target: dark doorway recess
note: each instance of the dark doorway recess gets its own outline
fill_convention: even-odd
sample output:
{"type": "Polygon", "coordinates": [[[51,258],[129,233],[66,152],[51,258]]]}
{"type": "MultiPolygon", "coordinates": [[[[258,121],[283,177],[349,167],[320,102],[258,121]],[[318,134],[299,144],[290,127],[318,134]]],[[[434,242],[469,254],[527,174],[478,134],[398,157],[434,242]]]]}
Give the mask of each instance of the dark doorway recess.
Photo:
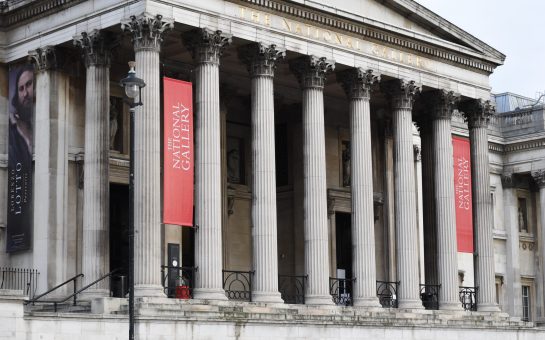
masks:
{"type": "Polygon", "coordinates": [[[109,231],[110,267],[111,270],[119,268],[119,272],[112,278],[111,290],[114,297],[124,297],[128,292],[128,282],[129,250],[128,235],[129,213],[129,194],[128,185],[110,184],[110,227],[109,231]]]}
{"type": "MultiPolygon", "coordinates": [[[[351,214],[345,213],[338,213],[338,211],[335,215],[336,221],[336,250],[337,270],[344,269],[346,279],[352,278],[352,247],[351,224],[351,214]]],[[[338,277],[338,273],[335,275],[338,277]]]]}

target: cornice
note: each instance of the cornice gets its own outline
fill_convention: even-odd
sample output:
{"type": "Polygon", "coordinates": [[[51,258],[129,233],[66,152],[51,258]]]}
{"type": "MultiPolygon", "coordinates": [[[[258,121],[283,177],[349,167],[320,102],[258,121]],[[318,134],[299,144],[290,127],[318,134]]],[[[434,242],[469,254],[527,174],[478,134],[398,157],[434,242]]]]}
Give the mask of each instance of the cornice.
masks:
{"type": "Polygon", "coordinates": [[[9,27],[15,27],[24,24],[29,21],[39,18],[66,8],[71,7],[85,1],[86,0],[38,0],[36,1],[30,1],[28,4],[17,7],[12,10],[11,11],[9,6],[0,16],[0,27],[4,28],[9,27]]]}
{"type": "Polygon", "coordinates": [[[364,23],[358,23],[351,19],[328,13],[315,8],[311,8],[281,0],[226,0],[226,1],[256,8],[265,11],[278,14],[279,13],[331,28],[340,31],[360,37],[366,38],[381,42],[397,47],[414,51],[426,56],[430,56],[436,59],[442,60],[489,73],[492,73],[496,66],[502,63],[495,64],[489,61],[479,60],[475,57],[471,57],[442,48],[429,43],[424,43],[408,36],[390,32],[386,32],[377,27],[372,26],[364,23]]]}

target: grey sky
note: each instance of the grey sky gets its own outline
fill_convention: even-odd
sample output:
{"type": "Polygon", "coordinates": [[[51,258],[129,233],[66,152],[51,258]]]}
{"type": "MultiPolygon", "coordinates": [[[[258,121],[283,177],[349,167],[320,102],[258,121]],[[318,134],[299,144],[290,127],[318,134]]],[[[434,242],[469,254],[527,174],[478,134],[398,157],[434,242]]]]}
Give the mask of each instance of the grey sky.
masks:
{"type": "Polygon", "coordinates": [[[415,0],[419,3],[490,45],[507,56],[506,60],[503,66],[498,67],[491,77],[492,93],[511,92],[535,98],[537,92],[545,92],[545,44],[543,39],[545,32],[545,1],[538,0],[415,0]]]}

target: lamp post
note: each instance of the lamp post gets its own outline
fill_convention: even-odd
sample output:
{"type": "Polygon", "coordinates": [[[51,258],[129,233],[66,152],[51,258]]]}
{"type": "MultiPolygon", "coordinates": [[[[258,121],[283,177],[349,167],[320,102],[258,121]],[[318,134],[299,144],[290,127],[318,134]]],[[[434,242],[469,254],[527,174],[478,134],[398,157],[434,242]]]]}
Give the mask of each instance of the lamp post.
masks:
{"type": "Polygon", "coordinates": [[[120,81],[120,85],[124,87],[126,96],[129,98],[126,102],[130,108],[130,162],[129,185],[129,272],[129,340],[134,340],[134,152],[135,118],[135,108],[142,105],[141,96],[141,89],[146,86],[145,82],[141,79],[136,77],[135,65],[135,61],[130,61],[129,64],[130,69],[127,76],[120,81]]]}

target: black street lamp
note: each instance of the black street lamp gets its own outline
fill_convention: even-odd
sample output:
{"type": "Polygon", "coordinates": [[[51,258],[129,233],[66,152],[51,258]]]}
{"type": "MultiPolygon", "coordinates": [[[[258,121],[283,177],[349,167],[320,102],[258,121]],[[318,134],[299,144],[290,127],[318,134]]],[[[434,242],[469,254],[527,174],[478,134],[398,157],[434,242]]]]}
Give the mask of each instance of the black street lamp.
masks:
{"type": "Polygon", "coordinates": [[[120,85],[124,87],[126,96],[130,99],[126,101],[130,108],[130,163],[129,186],[129,271],[129,340],[134,340],[134,155],[135,115],[135,108],[142,105],[141,96],[141,89],[146,86],[145,82],[141,79],[136,77],[135,64],[133,60],[129,64],[130,69],[127,76],[120,81],[120,85]]]}

